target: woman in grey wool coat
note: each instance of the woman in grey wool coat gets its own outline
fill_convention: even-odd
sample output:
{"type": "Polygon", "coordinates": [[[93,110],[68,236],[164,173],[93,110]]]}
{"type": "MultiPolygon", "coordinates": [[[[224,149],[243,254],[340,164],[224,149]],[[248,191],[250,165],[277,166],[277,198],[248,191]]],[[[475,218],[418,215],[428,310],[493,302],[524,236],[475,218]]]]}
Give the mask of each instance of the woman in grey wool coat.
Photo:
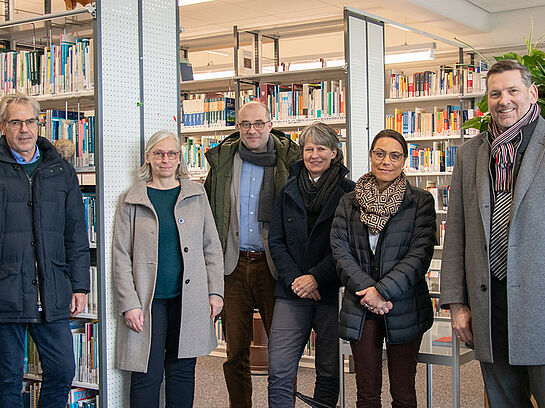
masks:
{"type": "Polygon", "coordinates": [[[131,371],[130,408],[159,408],[159,393],[165,375],[166,407],[188,408],[193,406],[196,357],[209,354],[217,345],[212,321],[221,311],[223,304],[223,253],[203,185],[187,180],[187,170],[182,158],[179,141],[175,134],[167,131],[158,131],[146,143],[145,162],[139,172],[140,181],[120,197],[115,218],[113,245],[113,271],[120,317],[117,332],[117,368],[131,371]]]}

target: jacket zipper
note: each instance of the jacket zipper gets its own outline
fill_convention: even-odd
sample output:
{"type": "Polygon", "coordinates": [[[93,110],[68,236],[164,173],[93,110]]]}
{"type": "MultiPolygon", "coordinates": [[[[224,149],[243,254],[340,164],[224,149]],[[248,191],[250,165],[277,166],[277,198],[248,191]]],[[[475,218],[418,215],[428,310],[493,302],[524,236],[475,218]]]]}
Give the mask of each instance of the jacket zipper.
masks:
{"type": "MultiPolygon", "coordinates": [[[[37,250],[35,245],[34,249],[35,255],[35,278],[37,293],[37,311],[42,313],[43,309],[41,299],[41,295],[40,290],[38,269],[37,254],[37,250]]],[[[29,190],[30,196],[29,202],[33,204],[33,183],[32,176],[30,176],[22,169],[27,178],[29,186],[29,190]]],[[[37,241],[34,233],[34,242],[37,241]]],[[[34,230],[34,220],[33,222],[33,232],[34,230]]],[[[31,211],[34,211],[33,207],[31,211]]]]}

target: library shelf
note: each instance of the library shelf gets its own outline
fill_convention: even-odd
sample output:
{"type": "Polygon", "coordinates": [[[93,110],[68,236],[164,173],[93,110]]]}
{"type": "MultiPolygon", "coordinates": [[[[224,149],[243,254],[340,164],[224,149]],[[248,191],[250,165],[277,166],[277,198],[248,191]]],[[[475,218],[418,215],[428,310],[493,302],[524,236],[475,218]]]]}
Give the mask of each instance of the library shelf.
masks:
{"type": "Polygon", "coordinates": [[[415,97],[403,98],[389,98],[385,99],[385,104],[389,104],[410,103],[412,104],[421,102],[434,101],[442,101],[467,99],[482,98],[484,95],[484,93],[471,93],[467,94],[449,94],[435,95],[415,97]]]}
{"type": "MultiPolygon", "coordinates": [[[[73,381],[72,383],[72,387],[77,387],[95,390],[99,390],[99,385],[95,383],[91,383],[78,381],[73,381]]],[[[31,374],[25,373],[23,377],[24,379],[32,381],[42,381],[42,376],[38,374],[31,374]]]]}
{"type": "Polygon", "coordinates": [[[181,81],[180,88],[182,93],[194,93],[215,92],[228,90],[235,91],[235,81],[234,77],[230,76],[231,77],[226,77],[214,79],[205,79],[201,80],[181,81]]]}
{"type": "Polygon", "coordinates": [[[296,82],[306,82],[323,81],[344,79],[346,75],[346,71],[345,67],[331,67],[327,68],[323,68],[293,71],[266,73],[238,76],[234,79],[239,80],[253,82],[264,82],[276,84],[282,84],[296,82]]]}
{"type": "Polygon", "coordinates": [[[460,140],[461,138],[460,133],[456,133],[458,134],[439,135],[425,136],[421,137],[417,136],[411,137],[407,137],[405,138],[408,144],[409,143],[410,143],[422,141],[429,141],[450,140],[460,140]]]}
{"type": "Polygon", "coordinates": [[[452,172],[407,172],[404,174],[408,177],[432,177],[437,176],[435,177],[448,176],[452,176],[452,172]]]}

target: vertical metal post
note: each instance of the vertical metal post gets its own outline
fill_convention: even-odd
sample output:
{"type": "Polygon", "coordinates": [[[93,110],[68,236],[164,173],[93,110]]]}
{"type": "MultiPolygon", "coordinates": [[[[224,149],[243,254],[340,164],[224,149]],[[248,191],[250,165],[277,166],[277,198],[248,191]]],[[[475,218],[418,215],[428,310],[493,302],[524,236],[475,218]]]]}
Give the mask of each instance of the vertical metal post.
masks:
{"type": "Polygon", "coordinates": [[[176,51],[177,93],[177,116],[176,120],[177,124],[177,134],[181,141],[182,110],[181,107],[182,103],[181,92],[181,70],[180,51],[184,52],[183,53],[183,58],[187,60],[188,56],[188,50],[186,49],[181,50],[180,38],[181,34],[180,23],[180,17],[181,7],[179,7],[177,1],[173,1],[173,4],[176,17],[175,21],[176,27],[176,51]]]}
{"type": "MultiPolygon", "coordinates": [[[[235,25],[233,28],[233,50],[234,66],[234,70],[235,76],[239,76],[239,69],[238,71],[239,63],[239,35],[237,26],[235,25]]],[[[235,98],[236,101],[239,98],[235,98]]],[[[238,111],[238,108],[235,110],[238,111]]]]}
{"type": "MultiPolygon", "coordinates": [[[[339,408],[345,408],[345,394],[344,371],[344,362],[343,345],[343,341],[340,337],[338,340],[339,358],[339,383],[340,403],[339,408]]],[[[342,288],[338,288],[338,310],[341,311],[343,293],[342,288]]]]}
{"type": "Polygon", "coordinates": [[[460,343],[453,330],[452,331],[452,388],[452,408],[459,408],[460,402],[460,343]]]}
{"type": "Polygon", "coordinates": [[[426,382],[427,386],[427,408],[433,408],[433,365],[431,364],[426,364],[426,368],[427,378],[426,382]]]}
{"type": "Polygon", "coordinates": [[[143,34],[143,0],[138,0],[138,26],[139,60],[140,97],[139,100],[140,122],[140,164],[142,165],[145,160],[145,119],[144,112],[145,108],[144,103],[144,77],[143,73],[144,69],[143,52],[143,41],[144,43],[143,34]]]}
{"type": "Polygon", "coordinates": [[[274,40],[274,60],[275,72],[278,72],[280,63],[279,44],[279,40],[280,39],[276,38],[274,40]]]}

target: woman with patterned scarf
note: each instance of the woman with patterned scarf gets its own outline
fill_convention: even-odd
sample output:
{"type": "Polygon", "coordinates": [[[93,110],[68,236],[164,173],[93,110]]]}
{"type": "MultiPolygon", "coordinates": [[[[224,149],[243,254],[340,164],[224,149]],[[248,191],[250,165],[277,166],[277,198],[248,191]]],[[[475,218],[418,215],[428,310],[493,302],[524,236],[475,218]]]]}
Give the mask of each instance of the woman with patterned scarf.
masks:
{"type": "Polygon", "coordinates": [[[313,328],[316,335],[316,356],[315,360],[316,380],[313,398],[316,406],[335,407],[339,392],[338,338],[338,293],[339,283],[329,243],[331,224],[340,198],[354,188],[354,182],[347,178],[348,170],[343,164],[343,157],[336,132],[324,123],[316,122],[302,130],[300,139],[303,161],[294,164],[291,169],[295,177],[286,182],[278,194],[275,203],[274,213],[269,232],[269,246],[278,274],[278,280],[275,289],[275,305],[269,343],[269,408],[285,408],[294,406],[293,387],[299,361],[313,328]]]}
{"type": "Polygon", "coordinates": [[[340,279],[345,288],[340,315],[340,337],[350,341],[355,364],[357,391],[357,408],[381,407],[382,367],[382,351],[384,338],[386,340],[389,379],[394,407],[416,407],[415,377],[418,353],[423,333],[431,327],[433,322],[433,311],[425,278],[434,250],[436,223],[433,197],[430,193],[410,185],[403,171],[404,163],[408,152],[407,143],[401,134],[392,130],[383,130],[376,135],[370,149],[371,172],[364,175],[357,181],[355,192],[349,193],[342,198],[336,211],[331,231],[331,246],[340,279]]]}

